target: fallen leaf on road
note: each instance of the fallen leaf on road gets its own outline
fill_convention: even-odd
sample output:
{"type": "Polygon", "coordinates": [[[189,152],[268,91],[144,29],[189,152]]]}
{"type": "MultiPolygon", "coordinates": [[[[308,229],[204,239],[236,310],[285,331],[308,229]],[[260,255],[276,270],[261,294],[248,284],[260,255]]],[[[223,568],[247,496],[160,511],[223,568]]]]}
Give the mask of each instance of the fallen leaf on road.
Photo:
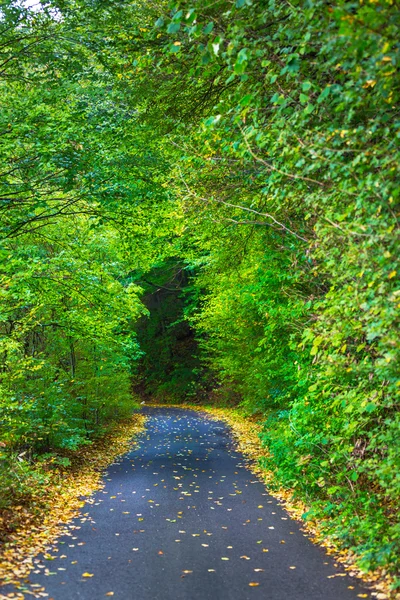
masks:
{"type": "Polygon", "coordinates": [[[255,587],[261,585],[257,582],[250,582],[249,585],[251,587],[255,587]]]}
{"type": "Polygon", "coordinates": [[[82,578],[83,577],[89,578],[94,576],[94,574],[91,574],[86,572],[82,574],[82,578]]]}

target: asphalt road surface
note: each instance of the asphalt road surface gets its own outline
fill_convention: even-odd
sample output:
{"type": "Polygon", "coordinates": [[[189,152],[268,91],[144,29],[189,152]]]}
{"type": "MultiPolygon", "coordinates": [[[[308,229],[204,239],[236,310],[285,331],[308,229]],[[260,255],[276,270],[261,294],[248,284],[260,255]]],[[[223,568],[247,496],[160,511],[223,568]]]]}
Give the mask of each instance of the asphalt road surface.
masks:
{"type": "Polygon", "coordinates": [[[311,542],[275,499],[268,494],[264,485],[246,468],[243,456],[234,450],[227,426],[198,413],[181,409],[145,408],[149,421],[138,447],[110,466],[105,475],[106,487],[98,492],[69,526],[69,533],[57,541],[54,561],[38,557],[30,579],[33,589],[45,588],[47,600],[98,600],[109,597],[119,600],[351,600],[361,597],[370,598],[370,594],[348,575],[322,549],[311,542]]]}

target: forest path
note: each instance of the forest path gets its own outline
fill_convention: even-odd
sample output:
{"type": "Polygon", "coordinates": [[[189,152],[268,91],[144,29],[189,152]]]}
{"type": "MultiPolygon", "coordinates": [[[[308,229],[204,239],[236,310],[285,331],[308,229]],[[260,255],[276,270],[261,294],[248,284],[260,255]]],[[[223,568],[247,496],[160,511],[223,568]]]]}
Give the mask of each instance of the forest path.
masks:
{"type": "Polygon", "coordinates": [[[97,600],[111,596],[116,600],[347,600],[371,596],[328,557],[322,548],[312,544],[274,498],[267,493],[264,485],[246,468],[243,456],[234,450],[228,428],[223,424],[192,411],[170,408],[147,408],[143,411],[149,416],[146,431],[139,440],[138,447],[110,466],[105,476],[105,485],[82,510],[80,515],[69,526],[70,534],[58,539],[56,558],[50,561],[38,556],[37,567],[29,579],[37,588],[44,586],[50,600],[97,600]]]}

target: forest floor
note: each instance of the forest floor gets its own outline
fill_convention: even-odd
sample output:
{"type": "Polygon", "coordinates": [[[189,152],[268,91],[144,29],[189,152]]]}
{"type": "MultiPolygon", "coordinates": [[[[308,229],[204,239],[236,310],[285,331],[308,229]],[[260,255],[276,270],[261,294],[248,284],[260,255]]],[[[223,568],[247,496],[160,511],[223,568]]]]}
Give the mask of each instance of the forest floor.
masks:
{"type": "MultiPolygon", "coordinates": [[[[55,600],[98,599],[103,597],[175,600],[227,600],[268,598],[272,600],[346,600],[379,597],[379,593],[368,589],[320,546],[313,544],[298,522],[282,506],[282,502],[268,493],[264,483],[252,473],[244,455],[234,442],[226,423],[191,410],[179,408],[150,407],[143,410],[147,418],[146,429],[133,449],[108,467],[102,486],[82,508],[49,550],[33,559],[33,569],[18,590],[12,586],[3,587],[4,598],[44,597],[55,600]]],[[[249,436],[246,446],[252,447],[249,436]]]]}
{"type": "MultiPolygon", "coordinates": [[[[45,482],[32,487],[30,493],[18,499],[18,504],[14,504],[0,511],[0,586],[11,582],[22,586],[34,566],[34,558],[40,553],[47,556],[55,539],[65,531],[66,524],[74,517],[85,504],[84,500],[103,487],[103,470],[118,456],[127,452],[134,442],[138,434],[143,431],[146,417],[136,412],[132,417],[121,422],[114,424],[106,434],[75,452],[64,452],[69,464],[64,467],[50,461],[47,465],[38,464],[36,468],[37,474],[41,478],[45,477],[45,482]]],[[[0,599],[3,598],[1,586],[0,599]]]]}

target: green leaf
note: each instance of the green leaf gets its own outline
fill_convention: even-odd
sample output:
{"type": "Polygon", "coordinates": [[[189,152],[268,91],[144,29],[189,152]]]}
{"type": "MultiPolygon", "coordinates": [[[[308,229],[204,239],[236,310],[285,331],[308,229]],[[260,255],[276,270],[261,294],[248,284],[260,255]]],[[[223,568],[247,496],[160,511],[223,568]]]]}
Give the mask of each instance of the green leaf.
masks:
{"type": "Polygon", "coordinates": [[[307,115],[313,112],[315,108],[315,106],[313,104],[309,103],[306,107],[304,111],[305,114],[307,115]]]}
{"type": "Polygon", "coordinates": [[[180,29],[180,22],[171,22],[168,26],[167,28],[167,32],[170,33],[177,33],[180,29]]]}

